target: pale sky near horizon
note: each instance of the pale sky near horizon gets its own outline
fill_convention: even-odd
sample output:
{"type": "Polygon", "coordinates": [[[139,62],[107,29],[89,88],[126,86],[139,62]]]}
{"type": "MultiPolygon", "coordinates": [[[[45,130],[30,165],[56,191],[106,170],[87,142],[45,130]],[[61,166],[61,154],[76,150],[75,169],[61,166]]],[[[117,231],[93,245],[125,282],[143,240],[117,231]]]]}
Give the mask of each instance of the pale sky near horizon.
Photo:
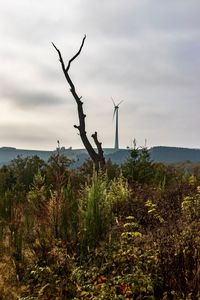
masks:
{"type": "Polygon", "coordinates": [[[60,50],[66,62],[76,53],[85,33],[87,37],[81,54],[72,65],[70,73],[78,92],[83,98],[88,136],[97,131],[104,147],[113,147],[115,126],[112,121],[113,107],[111,96],[117,102],[124,100],[119,109],[119,138],[121,147],[130,146],[135,137],[139,145],[143,145],[146,137],[148,146],[163,145],[196,148],[200,148],[200,112],[200,4],[198,0],[98,0],[33,0],[0,0],[0,66],[0,147],[7,146],[30,149],[53,149],[57,146],[56,141],[60,140],[61,146],[77,148],[83,147],[77,131],[72,125],[78,124],[76,106],[63,75],[56,53],[51,44],[52,40],[60,50]]]}

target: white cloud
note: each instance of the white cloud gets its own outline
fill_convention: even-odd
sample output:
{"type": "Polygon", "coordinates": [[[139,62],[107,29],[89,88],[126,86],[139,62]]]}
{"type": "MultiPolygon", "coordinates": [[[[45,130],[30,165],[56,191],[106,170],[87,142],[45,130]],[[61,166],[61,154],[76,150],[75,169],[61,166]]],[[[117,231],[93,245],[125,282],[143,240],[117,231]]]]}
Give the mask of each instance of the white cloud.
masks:
{"type": "Polygon", "coordinates": [[[61,70],[57,55],[50,42],[55,42],[60,49],[66,61],[76,52],[85,33],[87,37],[82,53],[72,65],[70,73],[77,87],[77,91],[82,95],[87,116],[87,128],[89,134],[97,129],[105,146],[113,146],[114,134],[114,125],[111,121],[112,117],[112,104],[109,97],[125,101],[120,109],[120,144],[125,147],[135,136],[141,144],[147,137],[150,145],[159,144],[194,147],[200,147],[198,140],[199,115],[199,88],[198,79],[200,75],[200,42],[200,8],[198,0],[129,0],[125,2],[121,0],[100,1],[94,0],[55,1],[51,0],[36,1],[18,0],[17,4],[12,0],[0,1],[1,6],[0,19],[0,36],[1,40],[0,57],[0,76],[1,84],[0,89],[1,111],[4,112],[0,121],[4,133],[1,137],[1,145],[23,146],[25,148],[52,148],[57,138],[61,139],[65,145],[82,146],[79,136],[73,126],[77,122],[76,105],[70,93],[61,70]],[[21,133],[14,136],[14,126],[21,133]]]}

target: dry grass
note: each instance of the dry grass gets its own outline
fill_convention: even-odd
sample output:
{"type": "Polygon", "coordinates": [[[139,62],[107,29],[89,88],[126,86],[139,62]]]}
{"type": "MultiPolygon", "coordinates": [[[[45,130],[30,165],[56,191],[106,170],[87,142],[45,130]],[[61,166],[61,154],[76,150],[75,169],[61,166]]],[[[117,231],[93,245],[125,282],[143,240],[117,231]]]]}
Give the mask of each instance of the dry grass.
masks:
{"type": "Polygon", "coordinates": [[[2,244],[1,242],[0,251],[0,300],[14,300],[18,299],[18,280],[16,274],[16,269],[14,261],[12,258],[10,244],[10,236],[8,228],[7,230],[4,230],[4,238],[2,244]]]}

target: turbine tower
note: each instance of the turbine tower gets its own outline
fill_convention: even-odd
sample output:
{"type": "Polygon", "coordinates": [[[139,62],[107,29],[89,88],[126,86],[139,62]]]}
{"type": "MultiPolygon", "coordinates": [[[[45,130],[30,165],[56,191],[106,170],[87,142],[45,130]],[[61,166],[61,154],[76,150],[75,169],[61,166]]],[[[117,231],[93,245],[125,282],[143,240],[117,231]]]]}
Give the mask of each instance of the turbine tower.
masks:
{"type": "Polygon", "coordinates": [[[113,99],[111,97],[114,107],[113,118],[114,120],[114,116],[116,121],[115,134],[115,142],[114,149],[117,150],[119,149],[119,140],[118,127],[119,129],[118,124],[118,114],[119,106],[123,101],[123,100],[121,101],[116,105],[113,99]]]}

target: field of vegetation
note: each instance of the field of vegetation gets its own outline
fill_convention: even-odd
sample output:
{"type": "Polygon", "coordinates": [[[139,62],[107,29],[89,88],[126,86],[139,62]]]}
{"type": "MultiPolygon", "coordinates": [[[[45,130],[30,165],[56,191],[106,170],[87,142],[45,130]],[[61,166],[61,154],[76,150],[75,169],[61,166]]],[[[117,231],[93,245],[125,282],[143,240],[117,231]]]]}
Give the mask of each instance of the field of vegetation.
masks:
{"type": "Polygon", "coordinates": [[[97,173],[93,170],[92,162],[88,161],[77,170],[70,168],[71,161],[58,152],[52,156],[47,163],[36,156],[31,158],[19,158],[0,168],[0,300],[26,300],[103,299],[107,300],[118,299],[159,299],[200,299],[200,169],[198,165],[191,167],[182,165],[174,166],[151,162],[147,149],[135,149],[131,151],[130,158],[120,167],[108,161],[105,168],[97,173]]]}

